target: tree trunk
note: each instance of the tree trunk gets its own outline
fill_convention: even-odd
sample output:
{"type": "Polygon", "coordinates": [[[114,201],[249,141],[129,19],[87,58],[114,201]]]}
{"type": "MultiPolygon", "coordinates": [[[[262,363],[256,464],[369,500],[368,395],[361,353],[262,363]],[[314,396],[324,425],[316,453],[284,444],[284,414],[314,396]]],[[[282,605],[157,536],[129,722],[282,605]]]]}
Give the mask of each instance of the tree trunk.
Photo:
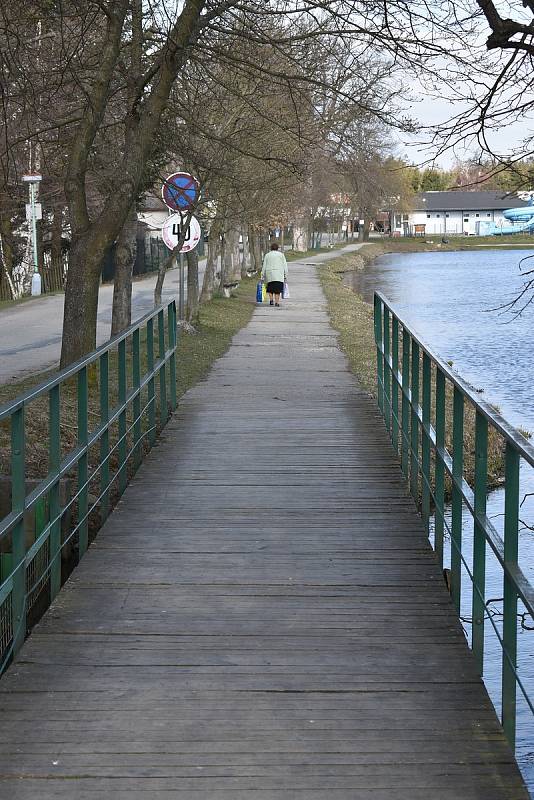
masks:
{"type": "Polygon", "coordinates": [[[200,298],[200,303],[208,302],[212,296],[216,286],[216,276],[220,247],[220,226],[218,221],[214,220],[212,224],[208,241],[207,263],[203,281],[202,291],[200,298]]]}
{"type": "Polygon", "coordinates": [[[221,242],[220,262],[219,283],[218,289],[222,294],[224,286],[227,281],[228,267],[228,256],[230,249],[228,239],[228,231],[224,229],[221,242]]]}
{"type": "Polygon", "coordinates": [[[295,222],[293,228],[293,250],[297,252],[306,252],[308,249],[308,222],[304,216],[300,216],[295,222]]]}
{"type": "Polygon", "coordinates": [[[187,294],[186,321],[192,323],[195,321],[198,315],[199,299],[199,286],[198,263],[198,254],[196,250],[186,253],[187,265],[187,294]]]}
{"type": "Polygon", "coordinates": [[[249,243],[247,233],[245,228],[243,226],[242,233],[242,239],[241,268],[241,277],[246,278],[248,274],[250,263],[249,243]]]}
{"type": "Polygon", "coordinates": [[[128,216],[118,237],[115,255],[115,268],[111,335],[115,336],[127,328],[131,323],[132,276],[137,252],[137,237],[138,223],[135,203],[133,204],[129,212],[128,216]]]}
{"type": "Polygon", "coordinates": [[[13,282],[14,255],[13,244],[13,234],[11,218],[8,208],[3,208],[4,203],[7,205],[9,201],[8,195],[3,192],[0,195],[0,231],[1,249],[0,256],[2,260],[2,268],[0,271],[0,284],[5,280],[8,284],[12,299],[16,299],[17,295],[13,282]]]}
{"type": "Polygon", "coordinates": [[[64,309],[63,334],[61,354],[61,369],[96,348],[96,323],[98,306],[99,282],[105,250],[92,241],[88,246],[90,234],[72,242],[69,259],[69,278],[66,285],[64,309]]]}
{"type": "Polygon", "coordinates": [[[269,233],[267,229],[262,229],[261,236],[261,253],[262,259],[265,254],[270,251],[270,244],[269,233]]]}
{"type": "Polygon", "coordinates": [[[157,307],[162,303],[162,292],[166,271],[172,268],[172,267],[178,257],[178,251],[176,247],[176,254],[174,249],[167,258],[159,266],[157,279],[154,291],[154,306],[157,307]]]}
{"type": "Polygon", "coordinates": [[[60,207],[55,207],[51,230],[51,243],[50,264],[52,281],[55,275],[61,280],[61,286],[63,283],[63,256],[62,241],[63,219],[63,209],[60,207]]]}
{"type": "MultiPolygon", "coordinates": [[[[65,193],[68,205],[73,244],[66,291],[61,363],[64,367],[95,347],[99,282],[102,263],[107,248],[115,241],[123,226],[132,203],[136,200],[143,183],[146,163],[154,147],[154,137],[167,104],[176,76],[187,60],[190,46],[199,38],[205,0],[186,0],[170,29],[161,49],[151,81],[151,87],[140,103],[136,91],[125,119],[123,155],[117,162],[112,177],[113,191],[108,194],[98,217],[93,220],[89,213],[86,178],[93,145],[108,109],[112,80],[123,54],[123,30],[130,4],[127,0],[118,0],[107,6],[106,23],[102,29],[99,68],[94,80],[87,90],[82,115],[72,139],[65,175],[65,193]]],[[[132,56],[132,67],[136,69],[135,60],[132,56]]]]}
{"type": "Polygon", "coordinates": [[[370,222],[369,218],[366,216],[360,215],[360,220],[364,220],[363,225],[359,224],[358,239],[359,242],[365,242],[369,240],[370,222]]]}
{"type": "Polygon", "coordinates": [[[239,249],[239,231],[232,227],[227,233],[225,240],[224,268],[221,273],[221,290],[226,285],[239,282],[241,275],[239,249]]]}
{"type": "Polygon", "coordinates": [[[254,272],[259,272],[262,267],[259,236],[255,229],[251,225],[248,228],[248,238],[251,261],[251,267],[254,272]]]}

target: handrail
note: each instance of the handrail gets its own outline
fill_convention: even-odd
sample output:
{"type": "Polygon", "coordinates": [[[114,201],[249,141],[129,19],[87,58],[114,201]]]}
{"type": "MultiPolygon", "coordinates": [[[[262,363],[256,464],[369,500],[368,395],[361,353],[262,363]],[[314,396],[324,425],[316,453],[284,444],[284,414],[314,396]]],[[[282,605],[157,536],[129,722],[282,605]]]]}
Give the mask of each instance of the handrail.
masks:
{"type": "Polygon", "coordinates": [[[39,600],[40,611],[55,598],[62,584],[62,556],[75,544],[77,561],[82,557],[88,546],[90,519],[93,530],[106,519],[112,504],[121,494],[156,437],[157,427],[163,428],[176,405],[176,354],[177,338],[175,301],[154,309],[94,351],[0,407],[0,422],[10,425],[11,457],[10,467],[11,509],[0,521],[0,675],[23,643],[29,624],[37,618],[33,609],[39,600]],[[49,446],[47,472],[36,480],[32,489],[27,486],[26,455],[33,440],[28,435],[28,423],[37,400],[42,405],[43,398],[48,399],[46,428],[36,434],[49,446]],[[75,418],[76,442],[69,441],[66,453],[61,412],[65,392],[75,395],[76,411],[75,418]],[[62,498],[62,484],[68,477],[70,483],[62,498]],[[113,389],[117,399],[111,407],[110,396],[113,389]],[[98,496],[91,499],[90,488],[98,496]]]}
{"type": "Polygon", "coordinates": [[[486,620],[491,624],[502,649],[501,688],[502,709],[501,718],[505,733],[511,745],[515,745],[518,687],[533,715],[534,704],[517,669],[518,599],[522,602],[526,613],[534,618],[534,589],[518,563],[518,546],[521,461],[534,467],[534,447],[441,358],[401,317],[384,295],[377,291],[374,298],[374,321],[377,361],[378,403],[393,446],[400,459],[401,468],[429,532],[432,514],[434,518],[434,547],[441,569],[444,563],[444,541],[446,532],[450,535],[451,595],[459,615],[462,593],[462,568],[471,580],[472,629],[471,646],[479,674],[483,674],[484,652],[484,624],[486,620]],[[488,441],[497,434],[505,443],[504,471],[505,475],[504,536],[499,532],[485,512],[488,489],[488,441]],[[486,598],[485,565],[488,544],[503,572],[503,624],[501,632],[489,611],[490,599],[486,598]],[[474,466],[471,486],[465,475],[464,454],[464,425],[467,408],[471,410],[475,433],[474,466]],[[463,546],[464,508],[469,512],[473,525],[473,562],[469,564],[463,546]],[[446,516],[446,478],[450,483],[451,505],[451,521],[446,516]],[[448,418],[447,405],[453,421],[448,418]]]}
{"type": "Polygon", "coordinates": [[[169,306],[161,305],[148,312],[127,328],[108,340],[93,351],[74,362],[62,370],[54,373],[51,377],[31,388],[22,394],[0,406],[0,421],[17,410],[23,405],[41,396],[56,386],[77,374],[82,367],[87,366],[95,362],[101,354],[114,350],[119,343],[131,337],[132,333],[144,326],[148,321],[157,317],[163,311],[167,310],[175,301],[171,302],[169,306]]]}
{"type": "MultiPolygon", "coordinates": [[[[534,446],[492,406],[483,400],[472,386],[453,370],[416,332],[410,331],[410,336],[440,369],[450,382],[455,386],[473,403],[500,434],[518,450],[521,455],[529,465],[534,467],[534,446]]],[[[395,314],[394,308],[386,297],[379,291],[375,291],[375,298],[379,299],[385,307],[395,314]]],[[[401,323],[401,318],[396,315],[401,323]]]]}

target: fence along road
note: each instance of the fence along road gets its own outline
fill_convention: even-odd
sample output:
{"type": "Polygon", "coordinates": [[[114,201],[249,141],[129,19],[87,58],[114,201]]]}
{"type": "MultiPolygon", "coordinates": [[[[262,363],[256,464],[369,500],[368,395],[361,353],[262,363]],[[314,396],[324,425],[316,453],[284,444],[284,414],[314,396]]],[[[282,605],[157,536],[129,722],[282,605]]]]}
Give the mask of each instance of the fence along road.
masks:
{"type": "Polygon", "coordinates": [[[262,305],[206,380],[190,391],[76,571],[0,683],[0,796],[19,800],[85,799],[270,800],[367,800],[525,800],[528,795],[464,639],[457,617],[374,404],[359,390],[336,343],[313,267],[291,266],[292,299],[279,310],[262,305]]]}

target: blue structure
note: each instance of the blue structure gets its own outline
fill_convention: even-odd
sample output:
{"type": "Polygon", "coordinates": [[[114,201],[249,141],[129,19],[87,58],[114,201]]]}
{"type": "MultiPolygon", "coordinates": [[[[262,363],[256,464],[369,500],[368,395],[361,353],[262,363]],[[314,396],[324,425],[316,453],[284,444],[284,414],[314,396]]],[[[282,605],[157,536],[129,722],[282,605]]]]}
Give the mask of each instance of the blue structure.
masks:
{"type": "Polygon", "coordinates": [[[493,222],[489,222],[481,221],[478,225],[478,235],[482,236],[489,235],[507,235],[525,232],[534,233],[534,195],[531,195],[527,206],[507,209],[503,211],[503,216],[513,224],[507,225],[497,225],[493,222]]]}

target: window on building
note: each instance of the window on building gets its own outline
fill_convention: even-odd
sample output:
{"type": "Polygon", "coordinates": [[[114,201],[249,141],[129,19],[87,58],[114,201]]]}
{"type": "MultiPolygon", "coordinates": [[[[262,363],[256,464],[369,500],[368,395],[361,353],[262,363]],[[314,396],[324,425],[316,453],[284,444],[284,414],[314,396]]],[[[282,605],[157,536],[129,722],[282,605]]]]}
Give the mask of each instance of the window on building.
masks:
{"type": "Polygon", "coordinates": [[[397,227],[401,227],[401,216],[400,214],[396,214],[395,217],[395,226],[397,227]]]}
{"type": "Polygon", "coordinates": [[[487,217],[491,217],[491,212],[488,212],[487,215],[487,217]]]}
{"type": "Polygon", "coordinates": [[[409,217],[408,213],[404,213],[406,214],[403,214],[403,222],[407,222],[409,221],[409,217]]]}
{"type": "Polygon", "coordinates": [[[450,213],[446,213],[445,216],[447,218],[449,218],[450,215],[448,214],[450,213]]]}
{"type": "Polygon", "coordinates": [[[430,216],[432,215],[428,214],[425,216],[429,219],[432,217],[430,216]]]}
{"type": "Polygon", "coordinates": [[[474,215],[478,218],[480,216],[479,213],[477,213],[474,215]]]}
{"type": "Polygon", "coordinates": [[[440,214],[438,212],[436,215],[436,218],[440,218],[440,214]]]}
{"type": "Polygon", "coordinates": [[[469,222],[469,221],[468,217],[464,217],[464,222],[467,222],[465,223],[469,222]]]}

